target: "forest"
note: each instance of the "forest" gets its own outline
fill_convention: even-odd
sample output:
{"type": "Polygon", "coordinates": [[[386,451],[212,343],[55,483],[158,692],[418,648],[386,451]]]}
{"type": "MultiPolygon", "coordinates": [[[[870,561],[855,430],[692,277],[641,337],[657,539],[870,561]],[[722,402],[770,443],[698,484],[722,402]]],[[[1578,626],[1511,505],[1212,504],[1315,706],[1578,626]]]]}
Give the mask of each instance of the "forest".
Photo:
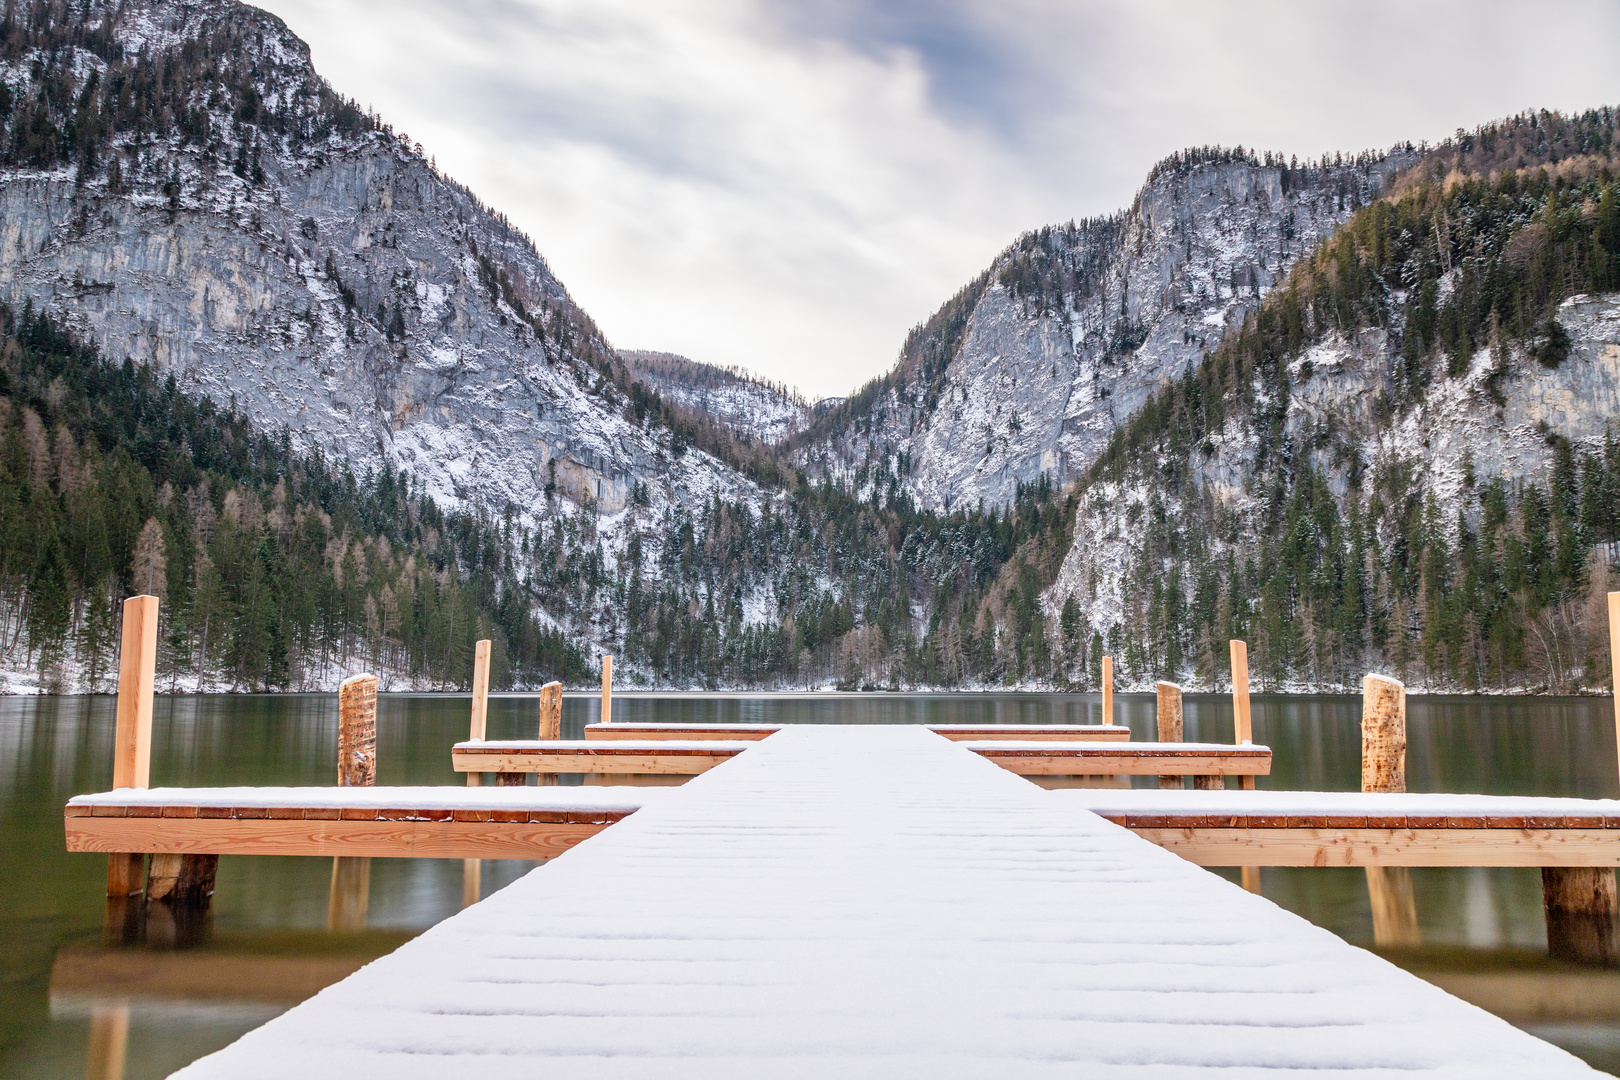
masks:
{"type": "Polygon", "coordinates": [[[1389,334],[1389,377],[1372,410],[1382,431],[1486,356],[1491,364],[1480,386],[1498,404],[1513,361],[1554,368],[1567,360],[1571,337],[1556,315],[1565,297],[1620,290],[1620,185],[1607,156],[1575,156],[1552,168],[1509,168],[1468,176],[1448,167],[1403,183],[1404,194],[1371,203],[1299,265],[1252,318],[1122,427],[1081,485],[1084,491],[1151,490],[1136,510],[1124,623],[1079,650],[1113,649],[1136,678],[1187,673],[1213,685],[1224,677],[1224,639],[1244,636],[1264,683],[1344,684],[1375,664],[1438,688],[1538,687],[1557,692],[1608,683],[1606,594],[1620,530],[1620,431],[1596,447],[1577,448],[1555,430],[1541,429],[1553,463],[1550,482],[1477,474],[1465,453],[1462,506],[1449,516],[1421,480],[1417,447],[1368,463],[1362,449],[1368,432],[1336,417],[1290,434],[1289,411],[1297,386],[1312,374],[1304,357],[1311,345],[1373,327],[1389,334]],[[1204,494],[1200,475],[1218,439],[1232,440],[1232,425],[1256,447],[1246,480],[1257,508],[1248,518],[1204,494]]]}

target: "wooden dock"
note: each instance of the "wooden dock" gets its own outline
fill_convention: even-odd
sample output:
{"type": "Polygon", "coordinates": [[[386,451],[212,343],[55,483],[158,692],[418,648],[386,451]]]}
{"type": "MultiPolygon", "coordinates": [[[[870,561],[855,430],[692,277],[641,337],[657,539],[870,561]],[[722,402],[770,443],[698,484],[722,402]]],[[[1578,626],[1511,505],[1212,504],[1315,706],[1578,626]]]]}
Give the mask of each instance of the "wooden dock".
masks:
{"type": "Polygon", "coordinates": [[[1597,1075],[1580,1061],[1106,821],[1061,794],[1042,791],[983,757],[920,728],[807,726],[785,729],[681,787],[659,792],[633,815],[178,1075],[185,1080],[281,1078],[620,1077],[1147,1077],[1319,1075],[1554,1078],[1597,1075]]]}

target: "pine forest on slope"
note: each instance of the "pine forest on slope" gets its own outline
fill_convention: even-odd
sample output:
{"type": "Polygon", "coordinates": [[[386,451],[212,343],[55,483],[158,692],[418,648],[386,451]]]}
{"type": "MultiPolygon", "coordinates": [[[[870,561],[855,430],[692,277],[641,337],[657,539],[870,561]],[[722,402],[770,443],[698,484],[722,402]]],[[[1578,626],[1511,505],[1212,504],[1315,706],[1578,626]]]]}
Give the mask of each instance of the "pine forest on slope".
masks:
{"type": "Polygon", "coordinates": [[[667,686],[1094,686],[1100,652],[1114,650],[1126,686],[1165,677],[1218,686],[1224,635],[1249,635],[1264,686],[1334,686],[1385,663],[1438,687],[1597,686],[1603,668],[1589,600],[1606,586],[1620,459],[1606,423],[1619,404],[1613,112],[1525,115],[1428,147],[1309,162],[1208,147],[1167,158],[1120,216],[1028,233],[907,340],[895,371],[846,401],[811,410],[780,389],[663,354],[616,354],[520,233],[436,170],[419,148],[333,93],[279,20],[227,0],[197,4],[44,2],[0,22],[0,298],[8,302],[0,379],[0,664],[20,687],[103,687],[113,603],[162,582],[164,678],[178,688],[326,687],[357,664],[380,670],[398,687],[465,685],[475,636],[496,638],[502,686],[582,678],[595,652],[614,652],[628,682],[667,686]]]}

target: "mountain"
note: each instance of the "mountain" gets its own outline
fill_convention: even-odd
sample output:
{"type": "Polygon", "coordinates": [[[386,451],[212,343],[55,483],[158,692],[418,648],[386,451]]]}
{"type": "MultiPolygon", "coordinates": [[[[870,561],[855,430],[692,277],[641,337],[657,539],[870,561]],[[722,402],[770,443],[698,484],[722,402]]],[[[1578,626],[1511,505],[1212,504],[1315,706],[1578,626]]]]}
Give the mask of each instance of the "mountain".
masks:
{"type": "Polygon", "coordinates": [[[621,350],[618,355],[633,376],[672,404],[696,414],[707,416],[737,435],[764,444],[777,444],[806,427],[813,407],[792,389],[758,378],[741,369],[699,363],[671,353],[621,350]]]}
{"type": "Polygon", "coordinates": [[[1556,692],[1604,685],[1608,675],[1606,596],[1620,544],[1620,183],[1617,179],[1616,109],[1576,115],[1528,114],[1462,134],[1432,150],[1302,260],[1245,323],[1121,426],[1078,484],[1074,543],[1045,599],[1047,614],[1069,644],[1069,672],[1083,681],[1105,649],[1120,657],[1129,683],[1179,676],[1209,685],[1223,678],[1225,638],[1248,638],[1257,674],[1266,686],[1347,686],[1369,668],[1386,667],[1429,688],[1538,687],[1556,692]]]}
{"type": "Polygon", "coordinates": [[[556,498],[618,512],[642,484],[659,503],[694,493],[740,495],[750,483],[705,453],[677,453],[681,440],[631,399],[632,378],[526,237],[437,169],[420,147],[334,93],[312,67],[307,46],[272,15],[231,1],[90,0],[8,7],[0,32],[0,110],[9,121],[0,174],[0,299],[19,311],[30,302],[112,357],[152,364],[192,390],[233,406],[266,432],[286,428],[294,446],[346,462],[357,472],[404,469],[443,507],[517,507],[525,516],[556,498]]]}
{"type": "Polygon", "coordinates": [[[1411,148],[1302,165],[1268,154],[1205,147],[1177,154],[1157,164],[1129,209],[1110,216],[1039,229],[1017,239],[983,272],[909,335],[896,368],[823,417],[797,442],[797,458],[810,468],[855,482],[876,461],[889,461],[920,506],[942,510],[978,503],[1003,504],[1043,474],[1063,483],[1083,474],[1119,425],[1249,315],[1301,256],[1382,191],[1388,177],[1417,159],[1411,148]]]}

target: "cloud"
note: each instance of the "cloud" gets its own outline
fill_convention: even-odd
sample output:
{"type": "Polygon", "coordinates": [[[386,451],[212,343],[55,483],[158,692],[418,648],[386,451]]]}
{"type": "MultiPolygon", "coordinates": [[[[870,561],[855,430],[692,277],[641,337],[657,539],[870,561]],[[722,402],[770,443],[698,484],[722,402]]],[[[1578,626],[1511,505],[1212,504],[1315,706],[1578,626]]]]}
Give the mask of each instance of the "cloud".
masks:
{"type": "Polygon", "coordinates": [[[423,143],[443,167],[532,234],[560,277],[618,346],[676,351],[707,362],[740,364],[818,394],[842,393],[891,366],[907,329],[928,315],[1023,229],[1125,206],[1151,162],[1184,145],[1222,141],[1308,154],[1438,136],[1528,106],[1578,108],[1618,99],[1612,57],[1620,44],[1620,13],[1610,4],[1567,7],[1556,21],[1503,5],[1379,3],[1340,6],[1153,2],[1127,5],[826,0],[818,4],[741,0],[402,0],[381,8],[355,0],[271,0],[266,4],[312,45],[317,66],[332,83],[423,143]]]}

